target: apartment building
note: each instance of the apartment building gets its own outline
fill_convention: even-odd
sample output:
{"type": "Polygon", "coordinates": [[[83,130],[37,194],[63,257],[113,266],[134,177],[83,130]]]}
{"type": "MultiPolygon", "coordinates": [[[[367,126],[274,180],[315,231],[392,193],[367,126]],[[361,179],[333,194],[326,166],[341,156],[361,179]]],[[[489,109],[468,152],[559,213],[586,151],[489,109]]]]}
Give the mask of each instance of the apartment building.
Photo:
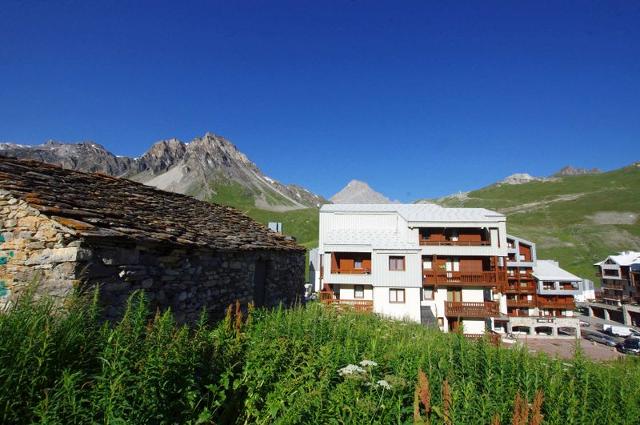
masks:
{"type": "Polygon", "coordinates": [[[578,321],[573,317],[574,297],[579,292],[581,279],[561,269],[556,262],[537,259],[535,243],[506,234],[506,217],[491,210],[475,208],[446,208],[431,204],[329,204],[320,209],[320,231],[317,257],[312,260],[315,278],[314,288],[324,303],[351,305],[359,310],[375,312],[392,318],[409,320],[435,326],[445,332],[461,330],[468,335],[479,335],[490,329],[509,333],[514,329],[531,334],[557,335],[560,327],[570,327],[579,335],[578,321]]]}
{"type": "Polygon", "coordinates": [[[637,272],[640,268],[640,252],[630,251],[625,251],[615,255],[611,255],[602,261],[594,264],[597,270],[596,273],[601,278],[602,298],[604,303],[609,305],[618,306],[625,304],[640,303],[640,283],[637,272]]]}
{"type": "Polygon", "coordinates": [[[445,208],[431,204],[328,204],[320,209],[319,261],[320,271],[314,287],[324,302],[351,305],[358,309],[372,311],[388,317],[432,324],[447,332],[461,329],[466,335],[477,335],[493,328],[495,320],[508,320],[507,316],[500,313],[498,296],[493,290],[506,282],[506,265],[507,249],[505,216],[490,210],[475,208],[445,208]]]}

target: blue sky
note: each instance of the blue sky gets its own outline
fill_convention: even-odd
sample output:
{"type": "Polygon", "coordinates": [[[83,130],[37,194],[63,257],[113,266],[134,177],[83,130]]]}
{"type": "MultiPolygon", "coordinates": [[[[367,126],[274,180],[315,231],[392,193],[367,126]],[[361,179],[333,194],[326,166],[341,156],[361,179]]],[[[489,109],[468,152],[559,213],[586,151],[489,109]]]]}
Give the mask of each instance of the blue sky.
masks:
{"type": "Polygon", "coordinates": [[[364,180],[391,198],[407,201],[481,187],[516,171],[545,176],[565,165],[613,169],[640,159],[640,1],[439,2],[316,1],[124,2],[4,0],[0,9],[0,140],[34,145],[49,139],[69,141],[94,140],[117,154],[138,156],[158,139],[177,137],[185,141],[209,131],[228,137],[270,176],[288,183],[297,183],[325,196],[331,196],[353,178],[364,180]]]}

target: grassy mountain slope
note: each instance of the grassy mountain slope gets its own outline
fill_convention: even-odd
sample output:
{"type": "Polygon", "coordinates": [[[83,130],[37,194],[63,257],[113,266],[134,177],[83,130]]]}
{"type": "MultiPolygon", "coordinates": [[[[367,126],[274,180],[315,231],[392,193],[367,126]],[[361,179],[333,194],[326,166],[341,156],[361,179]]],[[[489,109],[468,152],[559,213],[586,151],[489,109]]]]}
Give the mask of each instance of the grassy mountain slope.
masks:
{"type": "Polygon", "coordinates": [[[484,207],[502,212],[508,215],[507,223],[509,233],[529,239],[537,243],[539,259],[549,258],[559,260],[562,267],[582,277],[588,278],[597,282],[592,264],[612,253],[622,250],[640,250],[640,165],[633,165],[617,170],[600,174],[569,176],[546,182],[533,182],[517,185],[498,185],[471,192],[464,196],[450,196],[436,201],[444,206],[484,207]]]}
{"type": "Polygon", "coordinates": [[[271,222],[281,222],[283,225],[283,230],[285,234],[295,237],[298,243],[308,248],[313,248],[317,246],[318,236],[318,227],[319,217],[318,208],[310,208],[293,210],[282,212],[269,211],[255,207],[255,199],[250,190],[234,182],[227,183],[219,183],[213,188],[217,194],[210,198],[210,201],[226,205],[233,206],[252,218],[264,224],[271,222]]]}

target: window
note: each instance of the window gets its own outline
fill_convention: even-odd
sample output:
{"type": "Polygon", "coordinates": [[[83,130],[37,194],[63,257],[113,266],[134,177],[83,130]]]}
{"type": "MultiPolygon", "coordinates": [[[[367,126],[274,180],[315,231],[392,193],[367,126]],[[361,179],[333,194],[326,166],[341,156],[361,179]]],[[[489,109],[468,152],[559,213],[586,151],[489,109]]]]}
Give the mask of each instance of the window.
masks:
{"type": "Polygon", "coordinates": [[[404,303],[405,301],[405,290],[403,289],[391,288],[389,290],[389,302],[392,303],[404,303]]]}
{"type": "Polygon", "coordinates": [[[405,257],[403,256],[390,256],[389,259],[389,270],[392,271],[404,271],[405,269],[405,257]]]}
{"type": "Polygon", "coordinates": [[[355,285],[354,288],[354,298],[364,298],[364,286],[362,285],[355,285]]]}
{"type": "Polygon", "coordinates": [[[423,295],[422,299],[425,300],[433,300],[434,292],[434,287],[426,287],[422,289],[422,295],[423,295]]]}
{"type": "Polygon", "coordinates": [[[450,235],[450,240],[453,241],[458,241],[459,237],[459,233],[457,229],[452,229],[450,235]]]}
{"type": "Polygon", "coordinates": [[[423,269],[426,270],[432,270],[432,261],[430,260],[423,260],[423,269]]]}
{"type": "Polygon", "coordinates": [[[354,269],[362,269],[362,260],[360,259],[355,259],[354,262],[354,269]]]}

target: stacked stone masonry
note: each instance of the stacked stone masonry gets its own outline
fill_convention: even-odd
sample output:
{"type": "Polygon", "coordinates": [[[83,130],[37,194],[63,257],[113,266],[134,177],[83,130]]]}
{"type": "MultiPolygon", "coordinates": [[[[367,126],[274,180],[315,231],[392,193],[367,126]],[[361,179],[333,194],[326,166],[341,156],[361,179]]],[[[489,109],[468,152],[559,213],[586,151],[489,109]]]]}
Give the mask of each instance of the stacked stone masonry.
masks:
{"type": "MultiPolygon", "coordinates": [[[[209,216],[199,221],[198,226],[211,228],[208,234],[184,232],[175,234],[182,217],[172,218],[166,210],[157,213],[154,223],[163,215],[161,224],[145,225],[142,236],[138,230],[127,234],[126,219],[133,223],[129,228],[138,229],[136,211],[131,209],[124,215],[120,209],[117,234],[106,226],[90,225],[76,219],[61,217],[55,198],[45,203],[32,204],[29,199],[42,199],[41,188],[28,187],[28,181],[6,172],[6,168],[21,161],[0,159],[0,307],[9,305],[31,285],[36,285],[37,293],[46,293],[63,300],[72,290],[92,291],[97,285],[100,289],[100,300],[106,318],[118,318],[131,291],[143,289],[153,309],[171,308],[180,322],[193,322],[205,309],[213,319],[220,318],[228,305],[238,301],[244,304],[251,302],[266,306],[295,303],[302,297],[304,280],[304,250],[291,241],[270,232],[237,211],[224,207],[199,205],[207,203],[144,187],[136,183],[126,181],[125,187],[164,205],[187,198],[184,203],[196,203],[199,213],[208,212],[209,216]],[[10,190],[19,183],[22,191],[10,190]],[[162,233],[168,230],[175,233],[167,237],[162,233]],[[55,211],[58,215],[48,214],[42,211],[55,211]]],[[[106,177],[65,170],[65,173],[81,174],[81,179],[102,179],[106,177]]],[[[83,212],[72,206],[73,199],[66,199],[67,208],[77,215],[83,212]]],[[[46,175],[54,167],[44,166],[39,172],[46,175]]],[[[150,215],[148,210],[139,213],[148,223],[150,215]]],[[[88,190],[85,197],[92,197],[88,190]]]]}

